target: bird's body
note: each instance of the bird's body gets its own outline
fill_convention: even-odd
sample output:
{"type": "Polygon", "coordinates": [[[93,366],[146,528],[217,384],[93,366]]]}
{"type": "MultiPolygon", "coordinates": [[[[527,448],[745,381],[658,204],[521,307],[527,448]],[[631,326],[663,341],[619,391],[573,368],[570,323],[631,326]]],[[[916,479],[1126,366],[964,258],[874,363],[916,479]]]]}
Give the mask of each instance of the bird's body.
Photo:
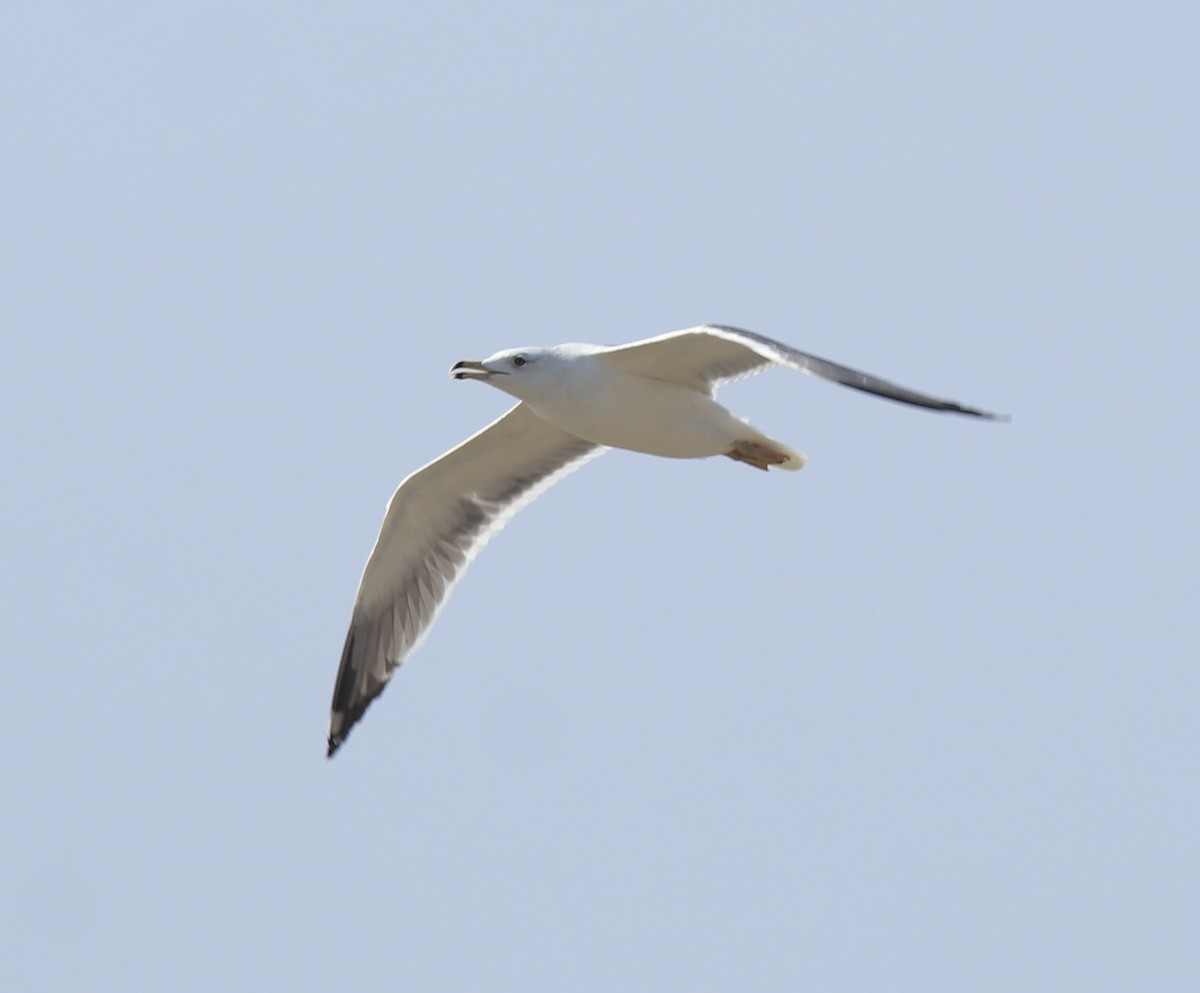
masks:
{"type": "Polygon", "coordinates": [[[903,403],[990,419],[996,415],[917,392],[796,350],[754,333],[721,326],[703,326],[621,346],[570,345],[506,350],[483,362],[459,362],[450,370],[454,379],[481,379],[520,401],[497,421],[403,481],[389,504],[380,535],[362,576],[334,692],[327,749],[331,756],[396,669],[427,632],[455,582],[487,540],[523,506],[579,465],[613,447],[666,457],[695,458],[725,455],[758,468],[801,469],[806,457],[737,418],[712,398],[720,384],[781,364],[903,403]]]}
{"type": "MultiPolygon", "coordinates": [[[[510,391],[543,420],[594,444],[672,458],[701,458],[723,454],[742,439],[759,434],[717,402],[706,392],[634,372],[623,374],[606,349],[585,345],[566,345],[537,351],[538,379],[510,391]]],[[[526,348],[518,353],[529,357],[535,350],[526,348]]]]}

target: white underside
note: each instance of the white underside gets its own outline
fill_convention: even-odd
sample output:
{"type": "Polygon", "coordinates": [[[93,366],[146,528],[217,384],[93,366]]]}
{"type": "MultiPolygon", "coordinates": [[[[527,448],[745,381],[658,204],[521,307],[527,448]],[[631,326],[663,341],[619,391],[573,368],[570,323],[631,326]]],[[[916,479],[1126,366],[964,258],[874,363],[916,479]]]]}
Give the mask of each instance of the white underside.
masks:
{"type": "Polygon", "coordinates": [[[761,433],[704,394],[672,383],[606,370],[600,375],[588,369],[586,388],[576,380],[569,389],[525,400],[537,414],[551,423],[579,437],[601,445],[672,458],[699,458],[722,454],[742,439],[767,440],[761,433]]]}

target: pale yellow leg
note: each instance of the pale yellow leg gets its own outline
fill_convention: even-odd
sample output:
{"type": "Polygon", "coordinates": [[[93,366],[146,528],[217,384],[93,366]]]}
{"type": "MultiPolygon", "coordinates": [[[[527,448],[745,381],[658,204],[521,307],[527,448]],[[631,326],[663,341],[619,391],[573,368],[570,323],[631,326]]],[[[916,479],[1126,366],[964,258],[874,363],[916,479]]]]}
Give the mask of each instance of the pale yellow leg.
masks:
{"type": "Polygon", "coordinates": [[[765,471],[772,465],[780,465],[788,461],[790,455],[762,442],[751,440],[742,440],[735,443],[734,447],[725,453],[727,457],[765,471]]]}

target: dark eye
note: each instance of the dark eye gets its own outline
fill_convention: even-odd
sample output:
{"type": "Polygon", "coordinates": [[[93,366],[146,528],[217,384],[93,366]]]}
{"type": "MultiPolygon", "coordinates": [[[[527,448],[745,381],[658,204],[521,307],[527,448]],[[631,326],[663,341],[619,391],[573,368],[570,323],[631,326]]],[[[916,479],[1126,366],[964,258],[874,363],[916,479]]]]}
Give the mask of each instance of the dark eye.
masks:
{"type": "Polygon", "coordinates": [[[521,367],[527,364],[527,360],[524,356],[517,356],[513,358],[512,362],[515,367],[521,367]]]}

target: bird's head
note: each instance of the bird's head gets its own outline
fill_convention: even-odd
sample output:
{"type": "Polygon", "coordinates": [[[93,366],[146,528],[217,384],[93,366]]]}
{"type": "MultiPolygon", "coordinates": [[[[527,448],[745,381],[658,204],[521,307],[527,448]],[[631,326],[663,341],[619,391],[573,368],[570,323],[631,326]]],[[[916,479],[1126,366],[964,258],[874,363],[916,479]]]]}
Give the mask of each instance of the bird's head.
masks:
{"type": "Polygon", "coordinates": [[[501,351],[482,361],[465,360],[455,363],[449,374],[456,380],[473,379],[487,383],[519,399],[525,399],[553,374],[552,370],[561,364],[562,358],[555,349],[539,347],[527,347],[501,351]]]}

